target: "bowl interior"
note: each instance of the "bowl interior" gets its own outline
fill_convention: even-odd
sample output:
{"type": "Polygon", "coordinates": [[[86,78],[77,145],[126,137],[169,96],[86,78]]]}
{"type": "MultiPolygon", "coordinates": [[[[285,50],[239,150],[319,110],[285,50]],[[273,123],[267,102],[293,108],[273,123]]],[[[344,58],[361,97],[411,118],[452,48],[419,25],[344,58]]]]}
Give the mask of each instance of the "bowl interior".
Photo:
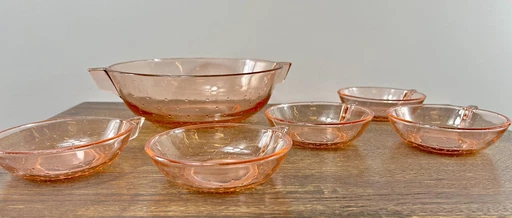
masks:
{"type": "Polygon", "coordinates": [[[271,70],[277,67],[277,62],[259,60],[239,59],[195,58],[184,58],[182,59],[162,59],[144,60],[121,63],[110,66],[110,70],[123,72],[143,74],[154,75],[218,75],[229,74],[246,73],[271,70]]]}
{"type": "Polygon", "coordinates": [[[285,151],[291,147],[291,141],[284,133],[264,127],[230,124],[223,124],[221,125],[202,125],[186,127],[169,131],[155,137],[149,144],[149,149],[157,156],[177,161],[189,162],[218,163],[226,163],[257,158],[285,151]]]}
{"type": "Polygon", "coordinates": [[[126,122],[120,120],[104,118],[81,118],[79,119],[64,119],[47,121],[25,125],[0,132],[0,151],[35,151],[56,149],[84,145],[113,137],[125,130],[128,126],[126,122]]]}
{"type": "Polygon", "coordinates": [[[267,110],[267,116],[271,119],[278,119],[280,120],[295,123],[320,124],[336,124],[342,122],[353,122],[368,119],[372,116],[372,112],[361,107],[355,106],[351,107],[349,104],[327,103],[296,103],[294,104],[285,104],[273,107],[267,110]],[[348,110],[352,110],[349,113],[348,110]]]}
{"type": "MultiPolygon", "coordinates": [[[[409,90],[401,89],[390,88],[380,87],[353,87],[349,88],[339,89],[339,94],[344,95],[356,97],[369,99],[388,100],[403,100],[405,95],[407,94],[409,90]]],[[[417,99],[422,98],[425,96],[420,93],[415,93],[408,99],[417,99]]]]}
{"type": "Polygon", "coordinates": [[[464,107],[447,105],[408,105],[406,106],[399,106],[390,110],[389,113],[392,117],[394,116],[403,120],[404,120],[425,125],[452,128],[461,128],[463,123],[463,128],[491,128],[506,125],[510,122],[508,118],[500,114],[489,111],[477,109],[473,111],[472,115],[465,120],[463,119],[464,115],[464,107]]]}

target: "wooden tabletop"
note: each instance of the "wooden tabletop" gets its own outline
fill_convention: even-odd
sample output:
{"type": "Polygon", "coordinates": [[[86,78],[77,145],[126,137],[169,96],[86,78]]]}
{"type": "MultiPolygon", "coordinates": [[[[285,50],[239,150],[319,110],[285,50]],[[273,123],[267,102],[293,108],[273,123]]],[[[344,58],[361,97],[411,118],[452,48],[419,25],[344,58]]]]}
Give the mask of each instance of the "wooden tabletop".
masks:
{"type": "MultiPolygon", "coordinates": [[[[120,157],[109,166],[90,176],[58,182],[31,182],[16,178],[0,169],[0,217],[45,216],[55,217],[104,216],[209,216],[225,217],[230,216],[281,216],[300,217],[307,216],[338,217],[344,215],[359,216],[451,216],[512,215],[512,134],[508,131],[498,143],[478,154],[458,157],[437,155],[418,150],[402,142],[387,123],[373,123],[360,138],[345,148],[334,150],[315,150],[293,147],[279,170],[266,183],[239,193],[229,194],[208,194],[192,192],[175,185],[159,172],[143,149],[145,142],[153,135],[165,130],[146,122],[139,136],[129,144],[120,157]]],[[[108,116],[126,118],[134,116],[122,103],[85,102],[56,116],[83,115],[108,116]]],[[[261,112],[245,122],[269,125],[261,112]]]]}

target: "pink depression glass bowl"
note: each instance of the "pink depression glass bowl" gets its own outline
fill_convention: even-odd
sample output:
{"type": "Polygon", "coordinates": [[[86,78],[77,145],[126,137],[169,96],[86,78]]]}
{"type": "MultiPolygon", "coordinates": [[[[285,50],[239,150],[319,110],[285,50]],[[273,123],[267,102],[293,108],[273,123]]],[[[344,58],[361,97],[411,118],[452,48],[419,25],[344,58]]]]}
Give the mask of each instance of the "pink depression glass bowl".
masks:
{"type": "Polygon", "coordinates": [[[418,105],[402,105],[391,108],[388,112],[389,118],[393,128],[403,140],[421,149],[435,153],[448,154],[462,154],[473,153],[485,149],[495,143],[501,137],[511,124],[510,119],[503,115],[490,111],[479,109],[475,106],[468,106],[464,107],[451,105],[420,104],[418,105]]]}
{"type": "Polygon", "coordinates": [[[71,118],[52,119],[28,124],[5,130],[0,133],[0,166],[15,176],[30,180],[55,180],[75,177],[92,173],[115,160],[121,153],[130,140],[136,137],[145,119],[141,117],[123,120],[113,118],[93,117],[69,117],[71,118]]]}
{"type": "Polygon", "coordinates": [[[345,104],[334,102],[301,102],[297,103],[293,103],[277,105],[269,108],[264,112],[270,124],[274,126],[282,126],[288,128],[287,134],[291,137],[295,145],[314,148],[326,148],[339,147],[347,144],[355,140],[361,136],[369,124],[374,114],[371,110],[351,104],[345,104]]]}
{"type": "Polygon", "coordinates": [[[260,110],[268,103],[275,85],[285,79],[292,63],[261,60],[218,58],[177,58],[175,59],[158,59],[133,61],[115,64],[105,68],[93,68],[89,69],[90,74],[100,89],[111,91],[118,95],[134,114],[145,117],[149,121],[155,124],[173,128],[192,124],[227,122],[238,122],[250,117],[260,110]]]}
{"type": "Polygon", "coordinates": [[[387,112],[388,109],[394,106],[400,105],[417,104],[423,103],[427,96],[413,89],[410,90],[404,89],[381,87],[349,87],[347,88],[338,89],[338,94],[342,103],[353,103],[359,106],[365,107],[373,111],[375,114],[373,121],[388,121],[387,112]]]}
{"type": "Polygon", "coordinates": [[[284,129],[245,124],[210,124],[194,125],[170,130],[157,135],[147,142],[145,150],[159,170],[172,181],[182,186],[196,191],[207,192],[230,192],[239,191],[265,182],[276,172],[285,159],[287,153],[292,145],[291,139],[284,133],[284,129]]]}

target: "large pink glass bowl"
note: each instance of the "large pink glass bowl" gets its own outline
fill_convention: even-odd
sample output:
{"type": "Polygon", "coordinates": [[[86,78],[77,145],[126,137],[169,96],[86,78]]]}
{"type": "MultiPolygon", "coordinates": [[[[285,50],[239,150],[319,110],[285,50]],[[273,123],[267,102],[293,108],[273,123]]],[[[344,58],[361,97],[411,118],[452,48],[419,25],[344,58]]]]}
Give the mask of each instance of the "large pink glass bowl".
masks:
{"type": "Polygon", "coordinates": [[[338,90],[338,94],[342,103],[355,104],[370,109],[375,113],[372,121],[388,121],[387,110],[392,107],[399,105],[422,104],[426,98],[426,95],[413,89],[408,90],[406,89],[383,87],[346,87],[338,90]]]}
{"type": "Polygon", "coordinates": [[[96,171],[117,159],[130,140],[136,138],[145,118],[139,117],[123,121],[115,118],[93,117],[69,117],[71,118],[53,119],[19,126],[0,132],[0,166],[13,175],[28,180],[56,180],[70,178],[90,174],[96,171]]]}
{"type": "Polygon", "coordinates": [[[485,149],[497,142],[509,127],[511,123],[509,118],[501,114],[494,112],[480,109],[475,106],[464,106],[427,104],[423,105],[402,105],[391,108],[388,113],[391,124],[394,129],[403,140],[419,148],[433,153],[450,154],[458,155],[463,154],[474,153],[485,149]]]}
{"type": "Polygon", "coordinates": [[[283,162],[292,145],[292,141],[289,136],[284,133],[285,128],[271,128],[263,126],[245,124],[226,123],[222,124],[211,124],[193,125],[170,130],[157,135],[147,142],[145,150],[159,170],[172,181],[179,185],[195,191],[216,193],[241,191],[265,182],[276,172],[283,162]]]}
{"type": "Polygon", "coordinates": [[[285,79],[292,63],[249,59],[211,58],[178,58],[174,59],[158,59],[133,61],[115,64],[105,68],[92,68],[88,70],[100,89],[111,91],[119,96],[134,114],[145,117],[149,121],[156,124],[174,128],[187,125],[206,123],[229,122],[238,122],[250,117],[260,110],[268,103],[275,85],[281,82],[285,79]]]}

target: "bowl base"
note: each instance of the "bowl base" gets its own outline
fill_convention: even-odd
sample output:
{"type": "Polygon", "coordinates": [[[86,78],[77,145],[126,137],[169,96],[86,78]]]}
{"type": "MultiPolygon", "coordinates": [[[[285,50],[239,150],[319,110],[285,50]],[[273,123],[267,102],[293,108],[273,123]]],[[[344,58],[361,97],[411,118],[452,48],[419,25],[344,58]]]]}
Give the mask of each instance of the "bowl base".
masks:
{"type": "Polygon", "coordinates": [[[257,102],[255,102],[249,107],[242,109],[240,105],[246,105],[251,102],[249,100],[239,101],[232,100],[227,102],[223,101],[217,102],[210,101],[207,105],[202,101],[195,102],[193,101],[189,101],[173,100],[165,101],[150,99],[140,105],[146,105],[145,106],[134,105],[131,101],[138,102],[143,100],[127,100],[123,99],[124,103],[135,115],[144,117],[148,121],[159,126],[170,128],[174,128],[192,125],[215,123],[234,123],[243,121],[251,117],[265,107],[270,98],[270,94],[263,99],[257,102]],[[156,109],[152,109],[157,105],[156,109]],[[147,107],[151,108],[151,110],[146,108],[147,107]]]}
{"type": "MultiPolygon", "coordinates": [[[[255,180],[260,172],[260,169],[255,165],[236,166],[238,167],[220,168],[216,169],[200,167],[189,167],[184,169],[183,176],[187,184],[194,184],[193,186],[184,184],[181,184],[189,189],[201,192],[221,193],[234,192],[249,188],[262,183],[267,179],[259,180],[255,180]]],[[[226,163],[233,162],[230,160],[214,160],[207,162],[214,163],[226,163]]]]}
{"type": "Polygon", "coordinates": [[[249,185],[235,187],[225,188],[201,188],[179,184],[178,185],[188,190],[195,192],[201,193],[220,194],[225,194],[241,192],[259,185],[267,181],[258,181],[260,182],[253,183],[249,185]]]}
{"type": "Polygon", "coordinates": [[[216,123],[236,123],[241,122],[249,118],[255,114],[257,112],[250,114],[230,119],[222,120],[218,120],[199,122],[189,122],[183,121],[175,122],[177,121],[164,122],[156,120],[147,119],[147,122],[148,121],[153,124],[163,128],[176,128],[193,125],[209,124],[216,123]]]}
{"type": "Polygon", "coordinates": [[[42,175],[20,174],[14,175],[16,176],[23,179],[31,181],[50,181],[48,182],[69,179],[87,176],[95,173],[96,172],[109,165],[117,158],[117,157],[118,156],[114,157],[110,160],[106,162],[94,167],[76,171],[55,175],[55,174],[42,175]]]}
{"type": "Polygon", "coordinates": [[[412,146],[422,150],[425,151],[432,153],[447,155],[461,155],[472,154],[480,151],[482,149],[455,149],[439,148],[426,145],[418,143],[407,141],[407,143],[412,145],[412,146]]]}
{"type": "Polygon", "coordinates": [[[15,175],[18,177],[26,180],[35,181],[54,181],[68,179],[80,177],[83,177],[91,174],[99,170],[105,166],[107,165],[103,165],[97,167],[82,171],[73,173],[64,174],[57,176],[47,175],[49,176],[39,175],[15,175]]]}

